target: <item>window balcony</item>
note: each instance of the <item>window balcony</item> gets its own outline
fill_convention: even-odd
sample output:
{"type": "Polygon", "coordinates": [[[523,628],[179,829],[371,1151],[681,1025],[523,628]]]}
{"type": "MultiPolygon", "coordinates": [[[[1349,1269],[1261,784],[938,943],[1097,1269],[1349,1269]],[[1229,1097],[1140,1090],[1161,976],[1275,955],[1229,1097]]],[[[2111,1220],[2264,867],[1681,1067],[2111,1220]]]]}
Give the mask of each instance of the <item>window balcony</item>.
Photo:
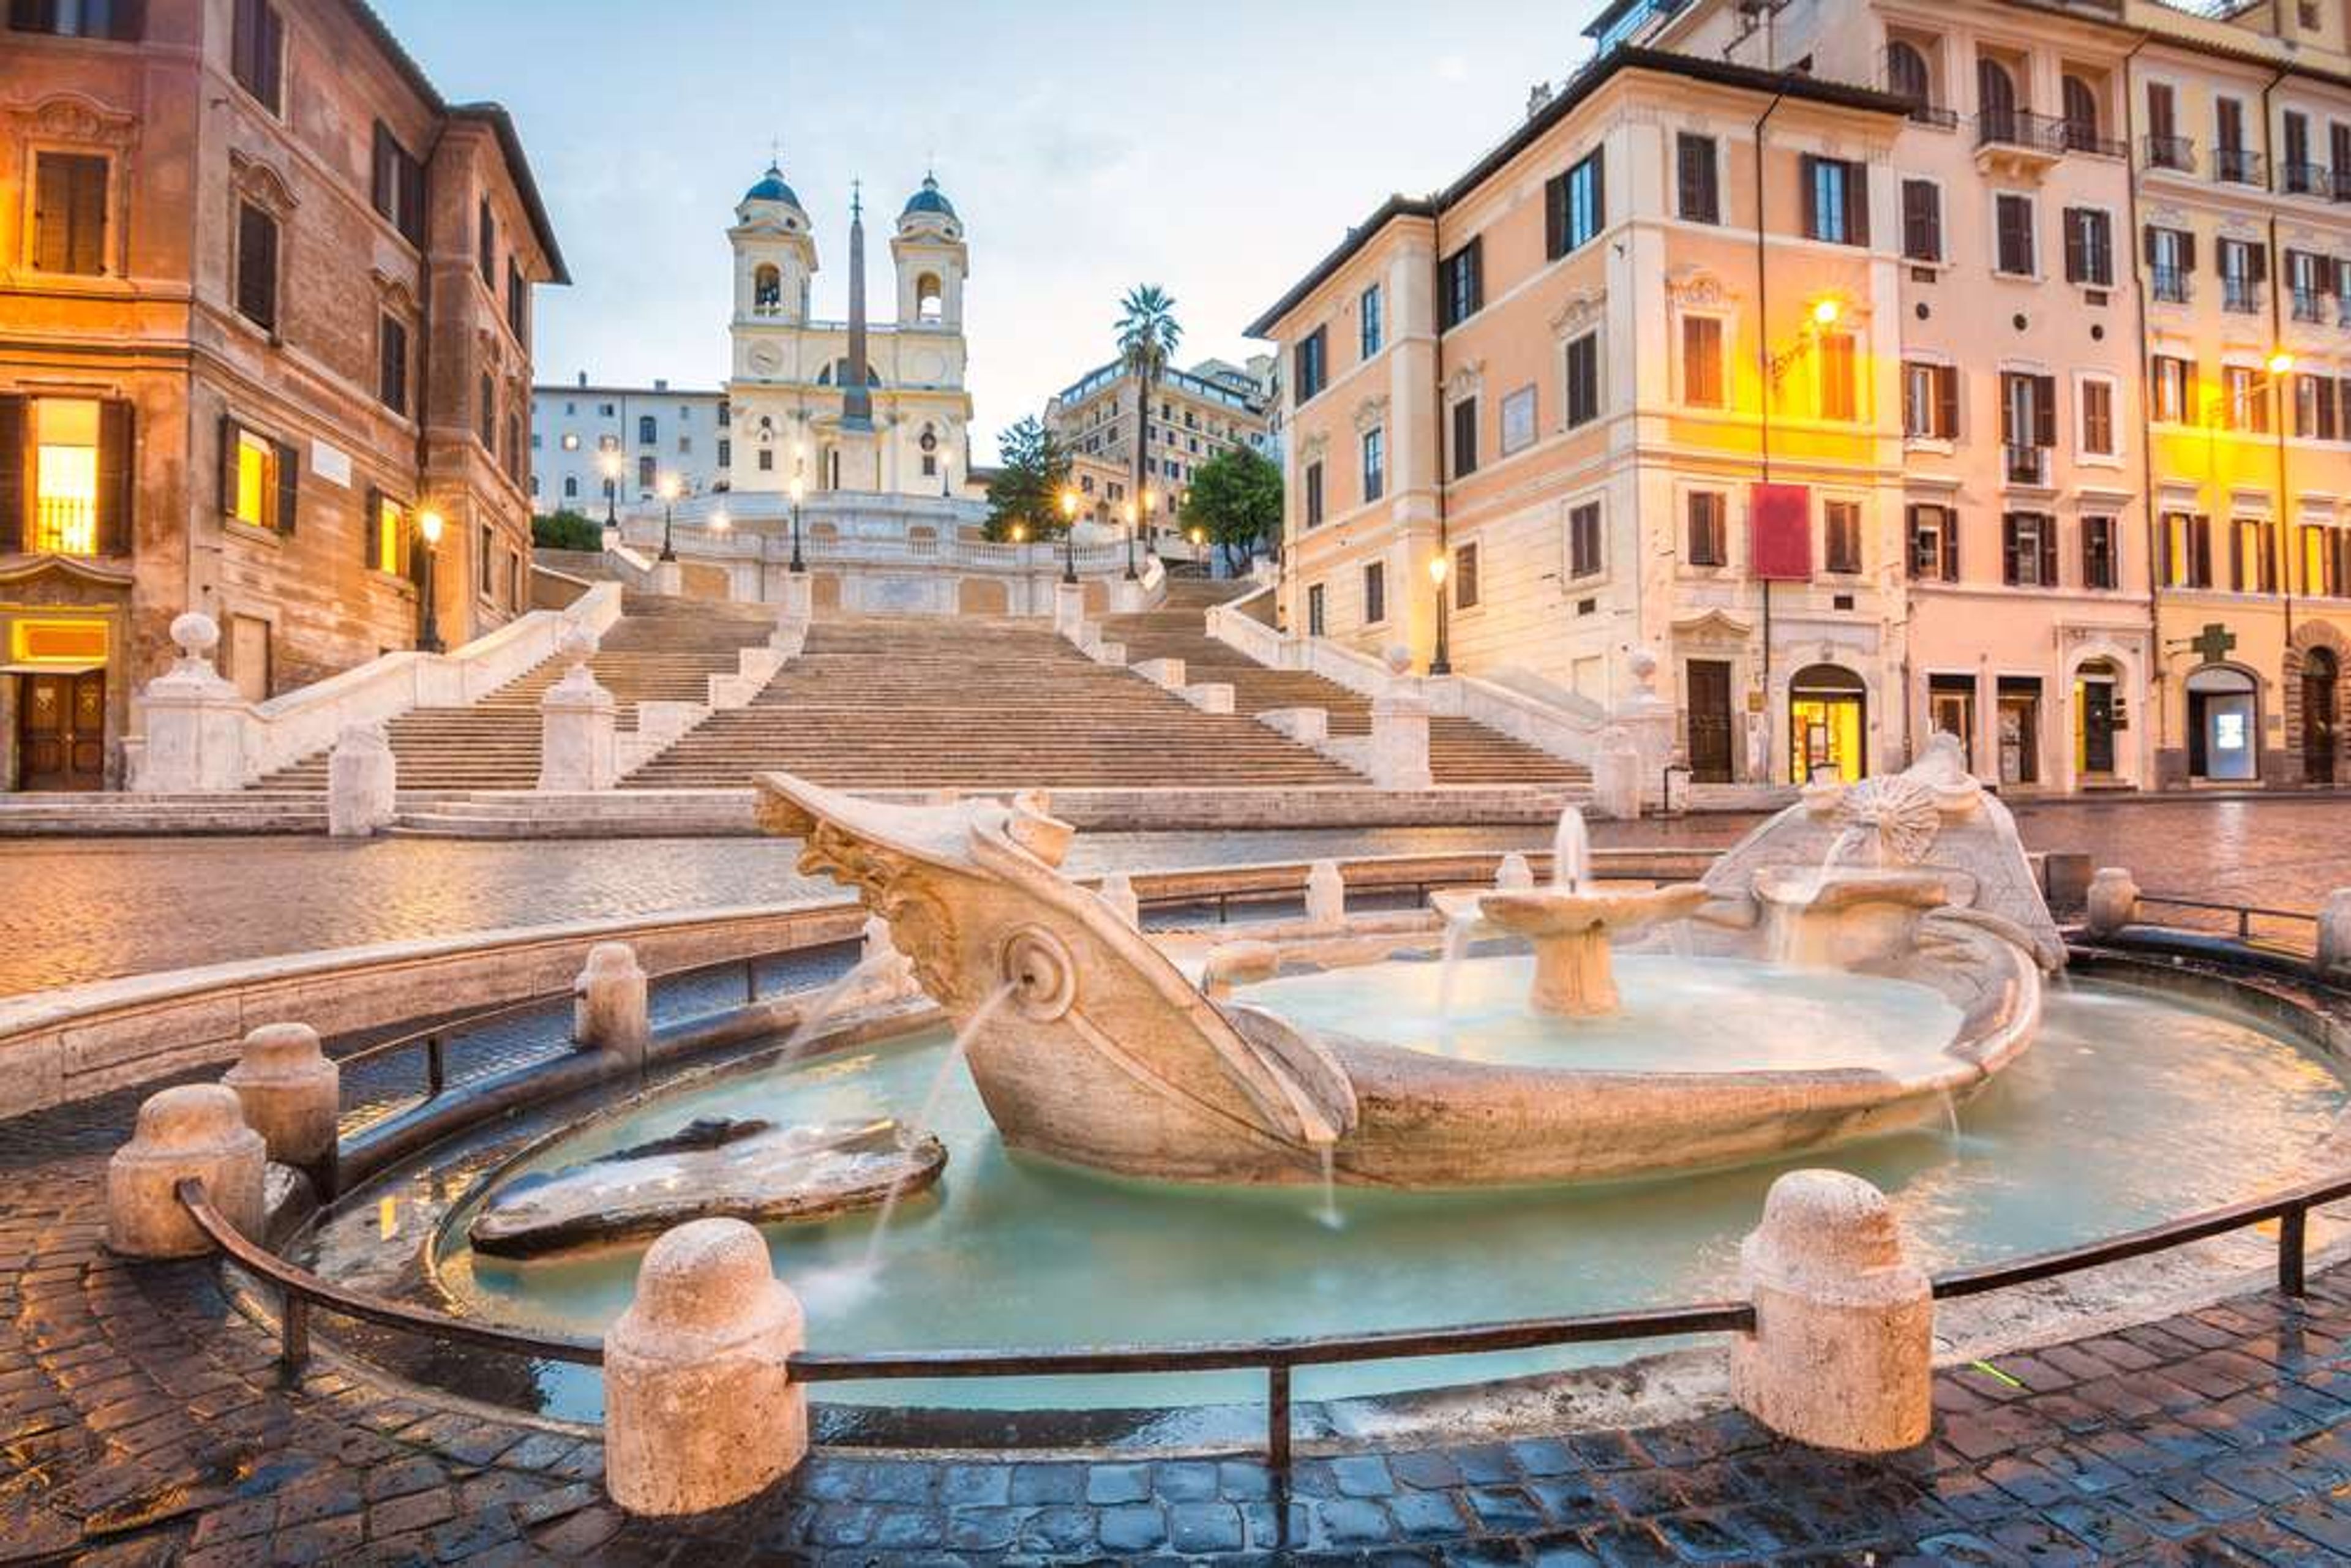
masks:
{"type": "Polygon", "coordinates": [[[2335,183],[2331,170],[2324,166],[2304,162],[2287,162],[2281,168],[2282,188],[2287,193],[2314,196],[2324,199],[2335,194],[2335,183]]]}
{"type": "Polygon", "coordinates": [[[94,497],[42,495],[36,505],[35,549],[38,552],[63,556],[93,557],[99,553],[97,505],[94,497]]]}
{"type": "Polygon", "coordinates": [[[2150,135],[2143,140],[2143,156],[2147,167],[2194,173],[2197,167],[2195,147],[2191,139],[2176,136],[2150,135]]]}
{"type": "Polygon", "coordinates": [[[2004,473],[2008,484],[2046,488],[2049,482],[2049,457],[2047,449],[2035,445],[2020,445],[2009,444],[2004,446],[2004,473]]]}
{"type": "Polygon", "coordinates": [[[2247,277],[2225,276],[2221,279],[2223,289],[2222,307],[2225,311],[2241,314],[2258,314],[2262,308],[2262,289],[2259,284],[2247,277]]]}
{"type": "Polygon", "coordinates": [[[2218,182],[2259,186],[2267,185],[2266,160],[2260,152],[2242,148],[2220,147],[2213,151],[2213,178],[2218,182]]]}
{"type": "Polygon", "coordinates": [[[1959,118],[1955,110],[1922,102],[1914,102],[1907,111],[1907,116],[1911,121],[1944,130],[1955,129],[1959,118]]]}
{"type": "Polygon", "coordinates": [[[2314,288],[2297,288],[2291,291],[2291,313],[2293,320],[2322,324],[2325,319],[2325,297],[2314,288]]]}
{"type": "Polygon", "coordinates": [[[2192,276],[2188,269],[2179,267],[2158,265],[2150,268],[2150,284],[2154,298],[2159,301],[2185,304],[2190,300],[2192,293],[2192,276]]]}

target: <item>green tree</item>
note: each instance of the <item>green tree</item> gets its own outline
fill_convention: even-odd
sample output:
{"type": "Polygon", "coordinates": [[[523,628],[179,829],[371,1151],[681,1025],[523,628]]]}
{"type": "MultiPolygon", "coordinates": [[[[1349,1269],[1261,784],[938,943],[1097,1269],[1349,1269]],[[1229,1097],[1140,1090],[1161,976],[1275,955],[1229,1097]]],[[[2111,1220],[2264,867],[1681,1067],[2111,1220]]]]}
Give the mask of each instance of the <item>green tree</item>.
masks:
{"type": "Polygon", "coordinates": [[[603,549],[601,525],[574,509],[565,508],[550,515],[535,515],[532,519],[533,545],[541,549],[599,552],[603,549]]]}
{"type": "Polygon", "coordinates": [[[1283,483],[1280,467],[1256,450],[1240,445],[1221,453],[1195,468],[1180,518],[1186,529],[1196,528],[1223,551],[1229,571],[1244,569],[1253,549],[1261,542],[1278,540],[1282,517],[1283,483]]]}
{"type": "Polygon", "coordinates": [[[1059,537],[1067,528],[1059,507],[1060,493],[1069,481],[1071,469],[1071,454],[1040,419],[1029,415],[999,434],[999,468],[987,489],[990,512],[983,529],[985,538],[999,541],[1009,539],[1017,524],[1030,540],[1059,537]]]}
{"type": "Polygon", "coordinates": [[[1134,497],[1139,506],[1151,486],[1148,431],[1153,390],[1168,368],[1183,333],[1175,314],[1176,301],[1155,284],[1144,284],[1130,288],[1120,302],[1120,316],[1114,326],[1120,361],[1138,380],[1136,438],[1134,454],[1134,497]]]}

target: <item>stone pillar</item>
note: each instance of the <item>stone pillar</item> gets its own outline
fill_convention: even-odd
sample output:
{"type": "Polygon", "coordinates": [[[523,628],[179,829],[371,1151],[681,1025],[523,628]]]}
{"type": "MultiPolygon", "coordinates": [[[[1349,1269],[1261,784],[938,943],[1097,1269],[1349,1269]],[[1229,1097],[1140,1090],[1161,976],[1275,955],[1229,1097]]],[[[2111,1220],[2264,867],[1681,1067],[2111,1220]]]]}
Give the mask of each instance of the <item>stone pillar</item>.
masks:
{"type": "Polygon", "coordinates": [[[1510,852],[1501,858],[1497,869],[1496,886],[1499,891],[1530,890],[1534,887],[1534,877],[1529,862],[1524,854],[1519,852],[1510,852]]]}
{"type": "Polygon", "coordinates": [[[1328,858],[1312,862],[1305,883],[1305,910],[1307,922],[1313,926],[1330,928],[1343,927],[1346,918],[1344,882],[1337,862],[1328,858]]]}
{"type": "Polygon", "coordinates": [[[263,1025],[246,1034],[238,1061],[221,1081],[237,1095],[244,1123],[263,1138],[270,1159],[311,1173],[325,1193],[330,1193],[338,1145],[340,1105],[340,1068],[323,1055],[317,1030],[301,1023],[263,1025]]]}
{"type": "Polygon", "coordinates": [[[213,1249],[174,1194],[175,1183],[191,1177],[202,1180],[212,1203],[243,1235],[258,1238],[262,1228],[266,1148],[262,1137],[243,1123],[237,1093],[222,1084],[187,1084],[162,1090],[141,1103],[132,1139],[111,1156],[107,1172],[107,1247],[117,1254],[131,1258],[160,1259],[202,1256],[213,1249]]]}
{"type": "Polygon", "coordinates": [[[335,837],[365,837],[390,824],[396,817],[397,763],[382,725],[376,723],[352,723],[344,727],[329,758],[329,833],[335,837]]]}
{"type": "Polygon", "coordinates": [[[704,1218],[675,1227],[659,1238],[643,1258],[633,1301],[608,1331],[604,1343],[606,1483],[613,1500],[633,1514],[667,1516],[705,1512],[754,1496],[795,1469],[809,1446],[805,1392],[790,1380],[787,1359],[805,1343],[804,1318],[797,1297],[774,1277],[765,1240],[752,1226],[734,1218],[704,1218]]]}
{"type": "Polygon", "coordinates": [[[1374,787],[1386,790],[1427,789],[1433,785],[1429,757],[1429,704],[1420,682],[1408,674],[1412,658],[1407,648],[1398,645],[1390,647],[1384,655],[1391,677],[1384,692],[1372,700],[1369,769],[1374,787]]]}
{"type": "Polygon", "coordinates": [[[1931,1426],[1933,1303],[1929,1279],[1907,1256],[1900,1230],[1885,1196],[1870,1183],[1844,1172],[1810,1168],[1783,1175],[1771,1187],[1761,1225],[1741,1244],[1741,1275],[1758,1315],[1756,1330],[1734,1342],[1731,1363],[1733,1397],[1750,1414],[1779,1434],[1817,1448],[1860,1453],[1892,1452],[1925,1441],[1931,1426]]]}
{"type": "Polygon", "coordinates": [[[1655,688],[1659,660],[1652,649],[1636,647],[1629,655],[1626,666],[1635,688],[1614,705],[1610,714],[1611,724],[1625,730],[1637,760],[1635,770],[1639,801],[1661,807],[1664,803],[1664,769],[1674,755],[1678,722],[1675,703],[1658,695],[1655,688]]]}
{"type": "Polygon", "coordinates": [[[1641,814],[1643,793],[1642,772],[1644,764],[1634,738],[1622,726],[1611,723],[1602,733],[1595,746],[1591,763],[1594,810],[1606,818],[1621,821],[1636,820],[1641,814]]]}
{"type": "Polygon", "coordinates": [[[2136,921],[2139,891],[2126,868],[2106,867],[2098,869],[2091,879],[2085,900],[2085,927],[2093,936],[2110,936],[2136,921]]]}
{"type": "Polygon", "coordinates": [[[144,729],[135,790],[147,793],[229,792],[244,787],[244,739],[249,706],[235,686],[217,673],[211,657],[221,637],[217,624],[207,615],[191,611],[173,619],[169,632],[182,654],[168,672],[148,684],[140,699],[144,729]]]}
{"type": "Polygon", "coordinates": [[[807,571],[796,572],[786,571],[782,574],[781,619],[803,622],[811,618],[813,601],[812,577],[807,571]]]}
{"type": "Polygon", "coordinates": [[[650,1039],[648,980],[628,944],[607,941],[591,947],[583,969],[574,981],[575,1009],[572,1039],[578,1048],[603,1052],[616,1065],[641,1066],[650,1039]]]}
{"type": "Polygon", "coordinates": [[[1116,873],[1103,878],[1097,894],[1123,924],[1134,928],[1140,928],[1140,912],[1139,900],[1129,875],[1123,873],[1116,873]]]}
{"type": "Polygon", "coordinates": [[[653,566],[650,576],[650,591],[656,595],[676,597],[682,595],[682,564],[675,559],[661,560],[657,559],[653,566]]]}
{"type": "Polygon", "coordinates": [[[616,779],[616,704],[611,693],[598,683],[589,664],[598,646],[597,633],[576,622],[565,627],[558,635],[558,653],[573,661],[564,676],[547,690],[541,700],[542,758],[538,788],[544,790],[599,790],[611,788],[616,779]]]}
{"type": "Polygon", "coordinates": [[[1061,581],[1056,583],[1054,607],[1054,627],[1057,633],[1073,640],[1077,638],[1084,621],[1084,595],[1082,583],[1061,581]]]}
{"type": "Polygon", "coordinates": [[[2318,918],[2314,965],[2320,975],[2325,976],[2351,967],[2351,889],[2338,889],[2329,894],[2322,904],[2318,918]]]}

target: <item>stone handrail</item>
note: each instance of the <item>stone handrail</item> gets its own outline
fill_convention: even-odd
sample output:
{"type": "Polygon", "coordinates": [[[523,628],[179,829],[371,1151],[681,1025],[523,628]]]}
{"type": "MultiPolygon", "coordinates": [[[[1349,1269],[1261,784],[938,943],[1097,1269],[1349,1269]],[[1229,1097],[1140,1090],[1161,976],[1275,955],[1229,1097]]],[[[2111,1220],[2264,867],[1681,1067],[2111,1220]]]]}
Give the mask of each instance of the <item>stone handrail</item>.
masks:
{"type": "Polygon", "coordinates": [[[619,580],[642,591],[652,591],[656,588],[655,562],[630,547],[615,530],[607,534],[605,559],[615,570],[619,580]]]}
{"type": "MultiPolygon", "coordinates": [[[[1057,541],[1040,540],[1019,544],[963,538],[946,532],[935,538],[817,537],[804,528],[800,553],[810,561],[856,564],[939,564],[992,570],[1040,572],[1061,570],[1064,551],[1057,541]]],[[[695,559],[753,560],[789,556],[789,535],[738,528],[721,531],[680,520],[672,530],[674,544],[682,555],[695,559]]],[[[1074,557],[1081,573],[1098,574],[1124,570],[1126,546],[1123,543],[1078,543],[1074,557]]],[[[659,539],[660,522],[632,517],[623,524],[623,532],[647,544],[659,539]]],[[[632,561],[649,574],[653,564],[641,555],[632,561]]],[[[624,543],[611,547],[616,555],[629,549],[624,543]]]]}

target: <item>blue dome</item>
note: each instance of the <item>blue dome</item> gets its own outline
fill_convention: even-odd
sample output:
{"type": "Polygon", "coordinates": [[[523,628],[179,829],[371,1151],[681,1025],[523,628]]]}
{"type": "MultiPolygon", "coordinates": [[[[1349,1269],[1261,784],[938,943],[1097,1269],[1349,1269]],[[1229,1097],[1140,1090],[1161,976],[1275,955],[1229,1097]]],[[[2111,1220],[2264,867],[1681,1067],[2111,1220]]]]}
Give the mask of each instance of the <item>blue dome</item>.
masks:
{"type": "Polygon", "coordinates": [[[783,179],[778,167],[771,162],[761,180],[746,192],[743,201],[768,201],[784,203],[797,207],[801,204],[795,192],[783,179]]]}
{"type": "Polygon", "coordinates": [[[909,198],[902,213],[902,218],[925,214],[934,214],[952,218],[957,215],[950,202],[939,190],[935,177],[926,174],[920,189],[909,198]]]}

